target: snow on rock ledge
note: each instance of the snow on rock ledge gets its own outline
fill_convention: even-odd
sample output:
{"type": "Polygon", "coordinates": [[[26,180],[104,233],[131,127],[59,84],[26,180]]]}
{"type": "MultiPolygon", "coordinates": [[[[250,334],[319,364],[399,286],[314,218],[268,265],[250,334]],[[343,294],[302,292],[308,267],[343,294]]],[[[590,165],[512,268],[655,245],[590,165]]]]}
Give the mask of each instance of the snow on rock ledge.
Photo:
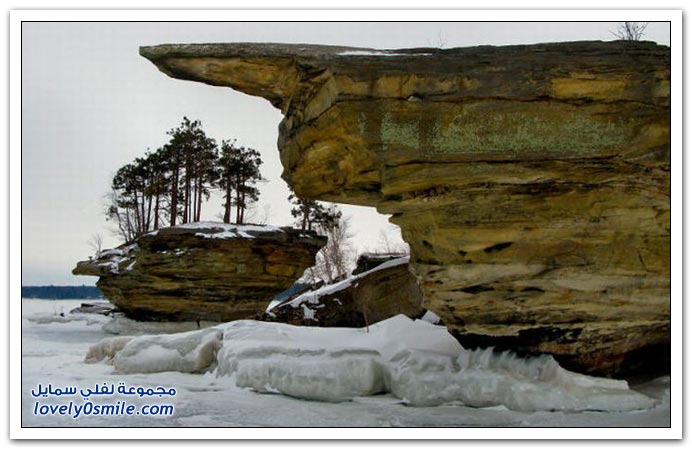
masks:
{"type": "Polygon", "coordinates": [[[289,298],[275,306],[263,316],[263,320],[310,326],[335,327],[362,327],[401,314],[414,318],[422,316],[425,311],[421,306],[423,296],[415,277],[409,270],[409,257],[401,257],[382,263],[369,270],[351,276],[337,283],[326,285],[314,291],[307,291],[292,298],[289,298]]]}
{"type": "Polygon", "coordinates": [[[314,261],[315,255],[326,242],[326,238],[291,228],[253,225],[237,225],[209,222],[200,222],[159,229],[139,237],[136,241],[112,250],[105,251],[96,259],[79,262],[72,274],[99,276],[98,285],[105,297],[129,317],[141,321],[206,321],[221,322],[254,317],[264,311],[270,299],[293,284],[314,261]]]}
{"type": "Polygon", "coordinates": [[[467,351],[443,327],[399,315],[369,327],[369,331],[361,328],[318,328],[247,320],[235,321],[212,328],[180,334],[138,337],[126,343],[114,356],[115,371],[128,373],[169,371],[198,372],[212,369],[216,376],[230,376],[238,386],[264,393],[278,393],[304,399],[337,402],[380,393],[390,393],[412,406],[431,406],[443,404],[460,404],[476,407],[503,406],[513,410],[530,411],[551,410],[574,411],[590,410],[625,411],[649,408],[656,404],[653,399],[629,389],[626,382],[581,375],[562,369],[550,355],[523,360],[510,353],[494,353],[490,350],[467,351]]]}
{"type": "Polygon", "coordinates": [[[242,225],[213,222],[195,222],[183,224],[176,227],[179,229],[190,230],[200,230],[195,235],[205,238],[219,239],[240,238],[256,238],[254,236],[269,233],[280,233],[284,231],[280,228],[268,225],[242,225]]]}

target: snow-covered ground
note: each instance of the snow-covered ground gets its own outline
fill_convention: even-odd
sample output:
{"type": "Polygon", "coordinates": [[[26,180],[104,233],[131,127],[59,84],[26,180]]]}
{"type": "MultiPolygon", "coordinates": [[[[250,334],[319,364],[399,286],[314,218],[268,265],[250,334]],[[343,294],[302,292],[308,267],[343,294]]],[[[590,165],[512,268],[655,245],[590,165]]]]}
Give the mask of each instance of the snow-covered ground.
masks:
{"type": "Polygon", "coordinates": [[[176,226],[181,229],[202,229],[206,231],[212,230],[216,232],[208,233],[210,232],[197,233],[196,235],[203,238],[220,239],[246,238],[251,239],[256,238],[248,232],[257,233],[284,232],[280,228],[269,225],[241,225],[213,222],[193,222],[176,226]]]}
{"type": "MultiPolygon", "coordinates": [[[[274,323],[239,321],[197,331],[181,325],[185,333],[124,338],[102,329],[114,319],[98,315],[68,314],[83,301],[56,301],[26,299],[22,301],[22,426],[317,426],[340,427],[398,426],[511,426],[668,427],[670,422],[670,379],[664,377],[629,389],[621,382],[579,376],[561,369],[549,358],[539,358],[528,362],[505,355],[500,357],[487,351],[463,351],[443,329],[425,321],[412,321],[400,316],[372,326],[368,329],[306,328],[274,323]],[[175,395],[127,394],[88,398],[92,402],[113,403],[119,399],[135,405],[174,405],[173,416],[70,416],[34,415],[35,405],[82,404],[88,400],[81,395],[38,397],[35,392],[50,383],[55,388],[74,387],[82,391],[102,384],[157,390],[174,388],[175,395]],[[91,348],[90,364],[84,361],[91,348]]],[[[124,327],[136,334],[137,323],[124,327]]],[[[176,330],[168,326],[162,331],[176,330]]]]}

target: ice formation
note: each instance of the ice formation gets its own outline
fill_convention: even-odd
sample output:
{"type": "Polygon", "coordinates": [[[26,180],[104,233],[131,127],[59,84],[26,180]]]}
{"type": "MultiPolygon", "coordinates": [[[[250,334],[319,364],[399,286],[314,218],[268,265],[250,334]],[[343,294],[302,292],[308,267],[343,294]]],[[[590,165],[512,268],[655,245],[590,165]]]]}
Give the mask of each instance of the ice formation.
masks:
{"type": "MultiPolygon", "coordinates": [[[[475,426],[490,427],[508,426],[513,427],[671,427],[671,381],[669,376],[633,386],[635,390],[656,399],[657,405],[649,409],[626,412],[534,412],[514,411],[502,406],[486,408],[456,406],[426,407],[403,406],[400,399],[391,394],[359,397],[336,406],[333,402],[298,400],[282,394],[254,394],[251,389],[236,387],[236,374],[218,377],[213,366],[204,374],[170,372],[143,374],[120,374],[104,358],[101,363],[83,364],[90,345],[110,336],[97,325],[88,325],[86,320],[35,322],[32,318],[49,314],[84,315],[68,311],[80,306],[83,300],[69,300],[55,301],[22,298],[22,423],[28,427],[41,426],[65,427],[74,425],[73,418],[57,416],[37,416],[33,414],[34,399],[31,395],[32,389],[49,379],[56,385],[92,386],[96,383],[124,381],[133,385],[174,387],[177,391],[175,409],[186,412],[169,417],[139,417],[136,425],[179,427],[183,426],[222,427],[266,426],[275,427],[298,427],[308,425],[319,427],[360,427],[383,426],[423,427],[434,426],[459,427],[475,426]]],[[[92,416],[79,426],[126,427],[133,425],[132,417],[92,416]]],[[[335,338],[346,340],[351,334],[368,335],[364,330],[347,329],[327,334],[332,344],[335,338]]],[[[289,326],[275,328],[286,333],[299,335],[300,329],[289,326]]],[[[245,329],[248,335],[262,331],[275,332],[263,327],[255,330],[245,329]]],[[[318,337],[320,334],[303,334],[301,339],[318,337]]],[[[112,318],[94,315],[105,320],[112,318]]],[[[250,328],[257,323],[249,322],[250,328]]]]}
{"type": "Polygon", "coordinates": [[[122,373],[150,373],[172,371],[187,373],[201,373],[210,368],[216,361],[216,354],[221,345],[222,332],[218,329],[211,328],[201,330],[176,334],[135,337],[124,345],[114,356],[113,363],[116,371],[122,373]]]}
{"type": "Polygon", "coordinates": [[[405,350],[386,363],[389,368],[391,392],[411,405],[430,406],[456,402],[469,406],[478,407],[504,406],[512,410],[527,411],[553,410],[568,411],[595,410],[604,411],[626,411],[652,407],[655,401],[641,394],[629,390],[626,382],[591,377],[570,372],[561,368],[550,355],[523,360],[508,352],[496,354],[490,349],[472,351],[462,351],[456,359],[418,351],[405,350]]]}
{"type": "Polygon", "coordinates": [[[424,321],[428,322],[432,324],[437,324],[440,322],[441,318],[433,312],[429,310],[427,310],[424,315],[420,318],[423,322],[424,321]]]}
{"type": "Polygon", "coordinates": [[[112,363],[113,359],[117,353],[123,349],[125,345],[131,341],[134,337],[130,336],[121,336],[119,337],[105,338],[98,343],[90,347],[85,358],[85,363],[97,363],[105,359],[107,363],[112,363]]]}
{"type": "MultiPolygon", "coordinates": [[[[211,370],[219,377],[231,376],[237,386],[265,393],[278,393],[303,399],[337,402],[383,393],[390,393],[411,406],[431,406],[445,404],[461,404],[474,407],[504,406],[511,410],[528,411],[558,410],[563,411],[625,411],[649,408],[656,404],[653,399],[629,389],[626,382],[592,377],[570,372],[562,368],[550,356],[522,359],[511,353],[494,353],[491,349],[470,351],[465,349],[441,326],[399,315],[371,326],[367,329],[304,327],[247,320],[236,321],[201,330],[171,335],[141,336],[128,341],[114,356],[115,371],[124,373],[174,371],[190,373],[211,370]]],[[[110,355],[110,349],[118,345],[106,341],[92,351],[110,355]]]]}

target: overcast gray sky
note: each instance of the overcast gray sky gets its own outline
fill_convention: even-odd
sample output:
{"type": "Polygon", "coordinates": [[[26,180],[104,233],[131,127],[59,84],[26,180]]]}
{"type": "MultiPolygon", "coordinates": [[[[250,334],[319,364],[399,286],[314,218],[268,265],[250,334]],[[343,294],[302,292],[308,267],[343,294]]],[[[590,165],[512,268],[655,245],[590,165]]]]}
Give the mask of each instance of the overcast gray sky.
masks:
{"type": "MultiPolygon", "coordinates": [[[[178,125],[183,116],[201,120],[206,133],[218,141],[230,138],[260,151],[264,162],[262,173],[269,181],[261,186],[262,194],[256,211],[260,216],[269,211],[269,224],[282,225],[293,224],[276,145],[281,114],[265,100],[238,93],[231,89],[172,79],[159,72],[151,63],[138,55],[138,46],[166,43],[242,42],[276,42],[345,45],[385,49],[428,46],[457,47],[479,45],[499,45],[577,40],[612,40],[616,23],[350,23],[24,23],[22,27],[22,285],[95,284],[96,278],[71,276],[75,263],[93,253],[86,241],[95,233],[103,234],[106,248],[120,243],[103,216],[103,199],[115,171],[148,149],[156,149],[167,141],[166,131],[178,125]]],[[[373,209],[351,206],[341,206],[350,219],[358,250],[376,249],[382,232],[395,236],[398,230],[373,209]]],[[[669,23],[650,23],[645,38],[670,46],[669,23]]],[[[205,219],[214,219],[221,209],[220,200],[205,206],[205,219]]]]}

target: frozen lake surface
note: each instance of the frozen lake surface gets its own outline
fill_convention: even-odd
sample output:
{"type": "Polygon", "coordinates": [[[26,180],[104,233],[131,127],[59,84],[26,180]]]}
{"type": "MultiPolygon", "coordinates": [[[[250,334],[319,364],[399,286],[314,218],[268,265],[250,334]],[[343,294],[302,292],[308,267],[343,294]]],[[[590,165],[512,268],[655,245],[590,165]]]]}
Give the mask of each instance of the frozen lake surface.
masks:
{"type": "MultiPolygon", "coordinates": [[[[430,426],[461,427],[465,426],[662,427],[670,426],[670,378],[664,377],[624,390],[619,383],[573,375],[545,362],[523,365],[510,358],[499,359],[480,352],[457,354],[454,345],[439,328],[428,323],[394,320],[382,326],[371,326],[368,335],[357,329],[319,329],[243,321],[223,324],[218,329],[173,336],[140,337],[116,358],[114,363],[84,363],[90,348],[113,335],[102,328],[114,319],[100,315],[68,314],[83,301],[22,300],[22,426],[168,426],[223,427],[267,426],[311,427],[430,426]],[[143,404],[174,405],[173,416],[59,416],[34,414],[35,406],[86,402],[83,397],[34,397],[31,392],[50,383],[55,387],[75,386],[79,389],[93,388],[97,384],[175,388],[175,396],[118,397],[140,408],[143,404]],[[218,353],[218,366],[202,374],[162,371],[170,369],[195,371],[218,353]],[[495,405],[468,407],[450,399],[477,400],[476,396],[495,405]],[[642,408],[634,411],[565,411],[605,406],[620,410],[642,408]],[[530,407],[565,407],[563,411],[529,411],[530,407]],[[339,402],[300,399],[285,395],[316,397],[339,402]],[[455,386],[441,397],[439,385],[455,386]],[[454,357],[455,368],[446,367],[444,360],[454,357]],[[590,399],[574,398],[575,393],[588,392],[590,399]],[[390,360],[383,371],[380,359],[390,360]],[[404,329],[409,337],[396,336],[404,329]],[[429,347],[439,348],[432,356],[429,347]],[[387,390],[387,394],[367,394],[387,390]]],[[[135,326],[116,326],[123,334],[156,333],[155,326],[147,325],[141,333],[135,326]]],[[[180,331],[190,331],[189,325],[182,324],[180,331]]],[[[170,332],[174,326],[167,325],[163,331],[170,332]]]]}

